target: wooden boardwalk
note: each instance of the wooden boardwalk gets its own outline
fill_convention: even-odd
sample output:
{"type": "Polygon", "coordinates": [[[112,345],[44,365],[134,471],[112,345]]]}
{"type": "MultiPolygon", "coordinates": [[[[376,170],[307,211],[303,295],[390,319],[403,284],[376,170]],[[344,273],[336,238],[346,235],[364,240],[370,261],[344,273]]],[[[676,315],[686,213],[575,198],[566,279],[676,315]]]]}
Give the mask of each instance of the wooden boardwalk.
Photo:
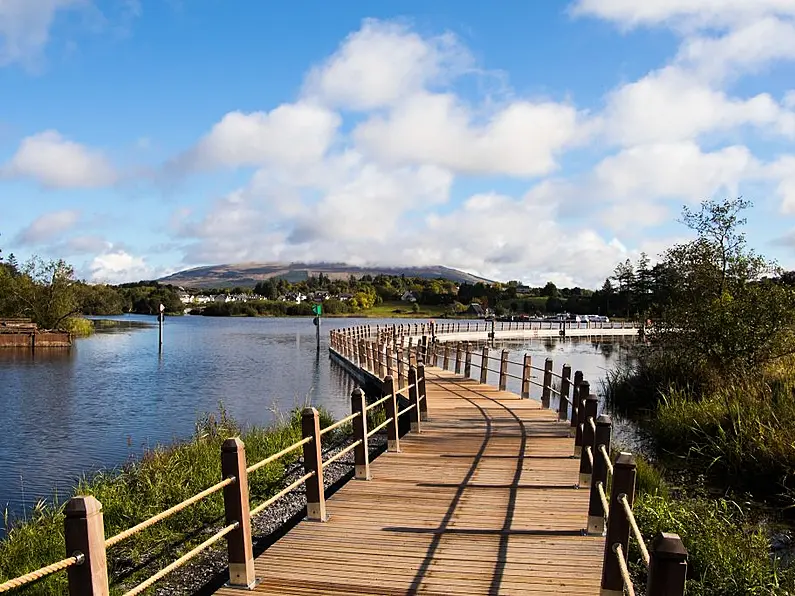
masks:
{"type": "MultiPolygon", "coordinates": [[[[331,519],[325,523],[303,521],[256,559],[257,577],[262,579],[256,591],[263,594],[393,595],[414,594],[442,595],[509,594],[598,594],[605,538],[580,535],[586,525],[589,490],[576,488],[580,460],[571,458],[574,440],[568,437],[569,424],[558,422],[556,412],[540,408],[540,403],[429,366],[426,370],[429,418],[419,434],[406,434],[400,439],[401,453],[384,453],[371,463],[372,481],[350,481],[326,502],[331,519]]],[[[221,596],[240,596],[240,590],[221,588],[221,596]]]]}

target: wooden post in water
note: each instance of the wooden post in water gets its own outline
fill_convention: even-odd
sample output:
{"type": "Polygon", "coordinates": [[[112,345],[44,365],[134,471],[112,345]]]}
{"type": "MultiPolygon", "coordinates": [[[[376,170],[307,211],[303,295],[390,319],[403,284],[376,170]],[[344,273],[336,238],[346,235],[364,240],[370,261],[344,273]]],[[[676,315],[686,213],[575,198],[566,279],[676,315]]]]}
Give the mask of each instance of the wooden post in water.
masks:
{"type": "Polygon", "coordinates": [[[584,400],[584,411],[582,441],[582,448],[580,460],[579,486],[584,487],[589,487],[591,482],[592,470],[591,460],[588,456],[589,450],[585,447],[590,447],[590,451],[595,460],[595,454],[593,454],[595,433],[590,421],[595,424],[597,416],[598,401],[596,397],[592,395],[587,395],[584,400]]]}
{"type": "Polygon", "coordinates": [[[486,384],[487,380],[488,367],[489,355],[489,349],[486,344],[482,349],[480,380],[480,384],[486,384]]]}
{"type": "Polygon", "coordinates": [[[413,406],[413,409],[409,411],[410,429],[412,433],[420,433],[420,407],[418,379],[417,370],[414,366],[410,366],[408,374],[409,392],[409,407],[413,406]]]}
{"type": "Polygon", "coordinates": [[[83,555],[82,564],[71,566],[67,569],[69,596],[108,596],[109,590],[106,556],[104,525],[101,503],[94,496],[78,496],[70,499],[65,508],[65,531],[66,557],[83,555]]]}
{"type": "Polygon", "coordinates": [[[607,493],[608,467],[600,448],[604,446],[608,455],[610,454],[612,425],[611,417],[603,414],[596,419],[596,429],[593,447],[593,462],[587,526],[587,534],[592,535],[602,535],[605,528],[605,517],[609,512],[604,511],[599,490],[599,485],[607,493]]]}
{"type": "Polygon", "coordinates": [[[542,408],[549,408],[551,399],[552,373],[553,362],[551,358],[546,358],[545,363],[543,377],[542,400],[542,408]]]}
{"type": "Polygon", "coordinates": [[[464,341],[464,353],[465,357],[464,364],[464,373],[463,373],[466,378],[471,378],[471,358],[472,354],[470,349],[470,345],[468,341],[464,341]]]}
{"type": "Polygon", "coordinates": [[[328,520],[326,509],[323,477],[321,440],[318,411],[313,406],[302,410],[302,437],[314,439],[303,446],[304,466],[306,474],[314,475],[305,481],[307,505],[307,520],[324,522],[328,520]]]}
{"type": "Polygon", "coordinates": [[[525,352],[523,360],[522,376],[521,397],[526,399],[530,397],[530,382],[532,374],[532,359],[530,354],[526,353],[525,352]]]}
{"type": "Polygon", "coordinates": [[[558,419],[562,421],[566,421],[568,417],[569,396],[570,392],[571,366],[568,364],[564,364],[562,370],[562,376],[560,394],[561,392],[558,413],[558,419]]]}
{"type": "Polygon", "coordinates": [[[428,420],[428,415],[427,394],[425,372],[425,367],[424,363],[420,363],[417,368],[419,393],[418,397],[420,401],[420,421],[423,422],[428,420]]]}
{"type": "Polygon", "coordinates": [[[588,382],[583,380],[579,385],[577,399],[577,425],[575,431],[575,446],[574,455],[579,458],[582,454],[583,444],[583,432],[584,424],[587,419],[587,415],[585,411],[584,401],[590,392],[590,387],[588,382]]]}
{"type": "Polygon", "coordinates": [[[390,421],[387,427],[387,450],[391,452],[400,452],[399,441],[397,397],[396,397],[394,381],[392,377],[388,375],[384,380],[383,385],[383,395],[391,397],[385,401],[386,409],[386,417],[390,421]]]}
{"type": "Polygon", "coordinates": [[[366,406],[365,396],[363,391],[358,387],[353,390],[351,397],[352,413],[359,415],[353,421],[353,440],[361,442],[354,449],[355,480],[370,480],[368,437],[366,406]]]}
{"type": "Polygon", "coordinates": [[[610,511],[607,525],[600,596],[624,596],[624,585],[615,550],[616,545],[621,545],[626,563],[630,532],[630,524],[627,518],[619,497],[625,496],[631,509],[634,502],[636,473],[636,464],[631,453],[621,452],[613,464],[614,473],[611,494],[609,501],[610,511]]]}
{"type": "Polygon", "coordinates": [[[224,487],[223,492],[226,526],[238,522],[238,528],[227,534],[227,543],[229,574],[229,586],[252,589],[256,583],[250,519],[249,494],[245,448],[243,441],[238,438],[229,438],[224,441],[221,450],[221,472],[224,479],[234,477],[237,481],[224,487]]]}
{"type": "Polygon", "coordinates": [[[505,349],[501,353],[499,380],[498,390],[505,391],[507,386],[507,372],[509,351],[505,349]]]}
{"type": "Polygon", "coordinates": [[[683,596],[685,592],[688,553],[677,533],[658,533],[653,540],[649,550],[650,557],[646,592],[646,596],[683,596]]]}
{"type": "MultiPolygon", "coordinates": [[[[583,381],[583,373],[579,370],[575,372],[573,385],[572,388],[572,410],[569,433],[569,436],[575,436],[578,428],[578,413],[580,405],[579,398],[579,389],[580,385],[583,381]]],[[[575,455],[577,455],[576,450],[575,451],[575,455]]]]}

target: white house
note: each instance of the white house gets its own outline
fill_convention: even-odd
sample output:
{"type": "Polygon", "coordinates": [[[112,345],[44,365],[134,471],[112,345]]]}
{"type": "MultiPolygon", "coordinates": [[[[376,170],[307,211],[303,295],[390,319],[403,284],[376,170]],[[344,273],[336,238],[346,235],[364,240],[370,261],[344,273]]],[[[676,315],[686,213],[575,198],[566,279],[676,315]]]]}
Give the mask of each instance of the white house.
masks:
{"type": "Polygon", "coordinates": [[[401,301],[411,302],[413,303],[417,301],[417,299],[413,292],[409,291],[406,291],[401,297],[401,301]]]}

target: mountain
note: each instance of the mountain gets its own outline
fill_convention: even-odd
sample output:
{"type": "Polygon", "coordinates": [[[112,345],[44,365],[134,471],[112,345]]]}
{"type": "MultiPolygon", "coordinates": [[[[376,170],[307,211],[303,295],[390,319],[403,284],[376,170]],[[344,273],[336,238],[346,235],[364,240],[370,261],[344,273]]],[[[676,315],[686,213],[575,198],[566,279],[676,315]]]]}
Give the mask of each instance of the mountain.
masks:
{"type": "Polygon", "coordinates": [[[322,273],[332,279],[347,279],[352,275],[359,278],[365,275],[375,276],[380,274],[399,276],[428,278],[432,279],[441,278],[460,283],[494,283],[489,280],[455,269],[442,266],[420,267],[356,267],[339,263],[293,263],[289,264],[277,263],[242,263],[198,267],[178,272],[160,279],[161,283],[193,288],[252,287],[259,281],[270,278],[283,278],[292,282],[302,281],[322,273]]]}

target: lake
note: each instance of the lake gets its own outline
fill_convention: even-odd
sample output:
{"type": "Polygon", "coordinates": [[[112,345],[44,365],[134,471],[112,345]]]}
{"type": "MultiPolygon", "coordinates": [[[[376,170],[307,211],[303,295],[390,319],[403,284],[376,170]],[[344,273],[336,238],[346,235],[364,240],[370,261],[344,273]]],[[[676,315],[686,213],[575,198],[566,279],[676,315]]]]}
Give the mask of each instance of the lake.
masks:
{"type": "MultiPolygon", "coordinates": [[[[115,318],[120,325],[100,330],[89,338],[79,339],[70,350],[36,351],[0,350],[0,455],[0,510],[7,504],[13,515],[33,505],[38,499],[67,494],[78,476],[96,469],[118,466],[151,446],[189,437],[200,414],[218,410],[220,402],[232,417],[245,424],[268,424],[280,414],[307,403],[323,407],[339,417],[348,413],[353,382],[328,356],[328,329],[361,324],[390,324],[394,321],[367,319],[323,319],[320,352],[316,350],[315,329],[310,318],[218,318],[195,316],[166,318],[163,353],[158,353],[158,331],[155,317],[129,315],[115,318]]],[[[592,391],[600,391],[598,380],[626,354],[626,342],[545,339],[505,344],[510,349],[535,355],[534,365],[543,367],[543,357],[553,357],[557,374],[565,361],[591,381],[592,391]]],[[[519,391],[518,381],[510,380],[509,389],[519,391]]],[[[536,386],[531,395],[540,397],[536,386]]]]}

